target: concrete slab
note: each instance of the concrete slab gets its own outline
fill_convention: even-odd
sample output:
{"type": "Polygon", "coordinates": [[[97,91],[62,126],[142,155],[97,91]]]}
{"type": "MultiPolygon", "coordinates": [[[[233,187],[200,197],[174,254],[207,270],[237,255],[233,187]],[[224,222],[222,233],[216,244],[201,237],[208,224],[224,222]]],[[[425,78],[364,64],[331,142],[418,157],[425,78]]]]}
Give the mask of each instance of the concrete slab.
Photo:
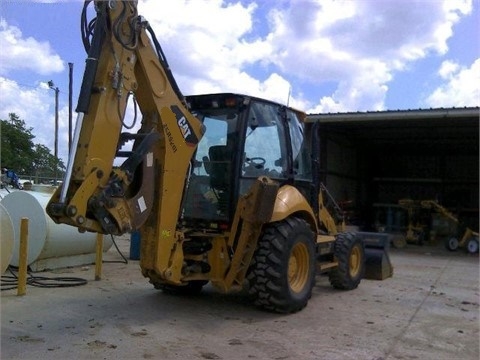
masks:
{"type": "MultiPolygon", "coordinates": [[[[189,297],[170,296],[154,289],[140,273],[138,262],[104,264],[102,281],[94,281],[94,266],[66,269],[52,273],[37,273],[41,276],[71,276],[89,279],[88,285],[72,288],[51,288],[27,287],[27,296],[17,297],[15,290],[1,291],[1,359],[265,359],[368,359],[375,360],[408,359],[479,359],[479,257],[460,252],[450,253],[440,248],[410,246],[402,250],[392,250],[391,257],[394,267],[394,277],[384,281],[363,280],[357,290],[346,292],[331,289],[326,276],[319,276],[309,306],[299,313],[285,316],[263,312],[252,306],[246,294],[220,294],[208,286],[199,296],[189,297]]],[[[129,237],[121,237],[116,239],[123,253],[128,256],[129,237]]],[[[121,261],[113,246],[104,259],[111,261],[121,261]]]]}

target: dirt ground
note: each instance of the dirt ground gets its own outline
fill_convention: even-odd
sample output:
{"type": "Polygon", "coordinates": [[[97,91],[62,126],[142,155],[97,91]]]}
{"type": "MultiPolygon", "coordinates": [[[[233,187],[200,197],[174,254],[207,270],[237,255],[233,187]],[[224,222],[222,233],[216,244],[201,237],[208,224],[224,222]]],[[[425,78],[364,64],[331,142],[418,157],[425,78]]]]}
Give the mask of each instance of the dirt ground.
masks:
{"type": "MultiPolygon", "coordinates": [[[[138,261],[126,263],[104,263],[102,280],[94,282],[94,265],[34,274],[41,276],[70,276],[88,279],[88,285],[69,288],[46,288],[27,286],[27,295],[18,297],[15,290],[1,291],[1,359],[278,359],[367,359],[376,360],[399,359],[479,359],[479,257],[462,252],[450,253],[439,247],[418,247],[413,245],[406,249],[391,251],[390,255],[394,268],[394,277],[383,281],[364,280],[356,290],[344,292],[331,288],[326,277],[318,276],[312,299],[303,311],[290,315],[280,315],[264,312],[254,307],[245,294],[220,294],[207,285],[201,295],[193,297],[177,297],[155,290],[140,273],[138,261]]],[[[128,238],[117,238],[118,246],[128,258],[128,238]]],[[[105,256],[105,260],[122,260],[113,246],[105,256]]]]}

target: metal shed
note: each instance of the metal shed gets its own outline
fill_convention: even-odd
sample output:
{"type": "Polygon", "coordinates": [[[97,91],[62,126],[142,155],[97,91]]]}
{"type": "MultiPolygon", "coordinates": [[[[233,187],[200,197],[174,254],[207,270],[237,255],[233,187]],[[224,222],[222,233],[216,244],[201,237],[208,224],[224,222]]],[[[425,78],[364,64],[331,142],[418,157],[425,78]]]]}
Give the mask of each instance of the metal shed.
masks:
{"type": "Polygon", "coordinates": [[[376,214],[376,204],[398,204],[398,200],[407,198],[416,200],[435,199],[473,228],[478,229],[479,205],[479,107],[387,111],[314,114],[307,115],[307,122],[320,122],[321,156],[321,178],[337,201],[347,204],[352,214],[352,221],[365,228],[372,229],[376,214]]]}

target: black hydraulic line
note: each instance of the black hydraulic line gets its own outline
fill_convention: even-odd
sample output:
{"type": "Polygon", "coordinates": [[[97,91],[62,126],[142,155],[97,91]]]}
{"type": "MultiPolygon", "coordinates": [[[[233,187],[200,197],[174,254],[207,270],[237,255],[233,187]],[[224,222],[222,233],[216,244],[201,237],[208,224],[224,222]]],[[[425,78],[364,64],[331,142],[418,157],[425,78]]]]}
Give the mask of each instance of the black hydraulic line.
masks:
{"type": "MultiPolygon", "coordinates": [[[[49,288],[72,287],[85,285],[89,282],[85,279],[76,277],[49,277],[39,276],[33,275],[29,270],[27,280],[27,285],[36,287],[49,288]]],[[[11,275],[2,275],[1,278],[0,290],[3,291],[15,289],[18,287],[18,275],[14,272],[19,270],[11,265],[7,268],[11,275]]]]}
{"type": "Polygon", "coordinates": [[[81,30],[82,40],[84,47],[85,50],[88,54],[90,47],[90,43],[89,38],[92,34],[96,19],[94,19],[89,23],[88,24],[87,17],[87,11],[89,4],[93,1],[91,0],[85,0],[84,3],[81,15],[81,30]]]}
{"type": "Polygon", "coordinates": [[[85,72],[84,73],[76,111],[80,113],[87,113],[89,107],[92,90],[96,75],[98,65],[98,61],[105,38],[106,34],[107,20],[107,2],[101,2],[97,4],[97,15],[92,41],[88,52],[88,56],[86,60],[85,72]]]}
{"type": "Polygon", "coordinates": [[[123,260],[120,261],[116,260],[111,261],[107,260],[104,260],[101,262],[106,263],[119,263],[128,264],[128,261],[124,254],[121,252],[112,234],[110,234],[112,242],[116,249],[118,253],[122,258],[123,260]]]}

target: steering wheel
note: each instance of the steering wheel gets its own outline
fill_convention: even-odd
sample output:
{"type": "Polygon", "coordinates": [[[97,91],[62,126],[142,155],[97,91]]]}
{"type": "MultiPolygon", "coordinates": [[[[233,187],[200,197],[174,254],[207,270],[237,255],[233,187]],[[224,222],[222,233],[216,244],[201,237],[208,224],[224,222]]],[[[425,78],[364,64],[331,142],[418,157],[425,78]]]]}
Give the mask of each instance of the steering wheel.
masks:
{"type": "Polygon", "coordinates": [[[250,158],[246,158],[245,160],[245,163],[249,166],[256,167],[254,168],[260,169],[264,168],[266,161],[264,158],[260,157],[254,157],[250,158]]]}

